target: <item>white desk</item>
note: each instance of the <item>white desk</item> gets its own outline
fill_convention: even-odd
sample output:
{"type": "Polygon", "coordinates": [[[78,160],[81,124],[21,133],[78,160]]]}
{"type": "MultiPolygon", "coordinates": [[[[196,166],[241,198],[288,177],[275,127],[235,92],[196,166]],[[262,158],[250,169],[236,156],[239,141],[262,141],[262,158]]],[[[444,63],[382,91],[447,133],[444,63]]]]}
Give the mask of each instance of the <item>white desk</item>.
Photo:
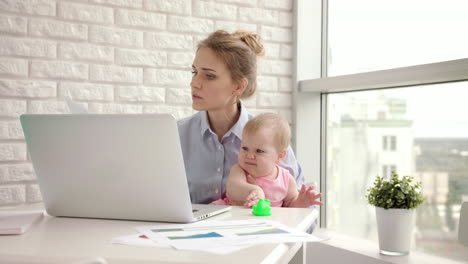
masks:
{"type": "MultiPolygon", "coordinates": [[[[5,236],[0,236],[0,263],[122,263],[238,263],[242,264],[253,263],[288,263],[292,258],[294,262],[300,263],[304,262],[305,255],[303,243],[272,244],[258,245],[241,250],[228,255],[219,255],[200,252],[186,251],[180,251],[173,249],[150,248],[111,244],[111,239],[118,236],[136,234],[135,226],[155,224],[151,222],[66,218],[46,216],[23,235],[5,236]],[[104,258],[105,262],[99,262],[97,258],[104,258]],[[97,259],[96,261],[83,261],[86,259],[90,260],[97,259]]],[[[250,209],[239,207],[233,207],[232,211],[210,218],[204,221],[219,220],[228,220],[265,219],[277,221],[288,226],[300,229],[305,231],[317,217],[317,211],[310,209],[288,208],[272,208],[273,215],[268,217],[257,217],[252,215],[250,209]]],[[[41,205],[37,205],[32,208],[28,207],[22,209],[36,209],[41,205]]]]}

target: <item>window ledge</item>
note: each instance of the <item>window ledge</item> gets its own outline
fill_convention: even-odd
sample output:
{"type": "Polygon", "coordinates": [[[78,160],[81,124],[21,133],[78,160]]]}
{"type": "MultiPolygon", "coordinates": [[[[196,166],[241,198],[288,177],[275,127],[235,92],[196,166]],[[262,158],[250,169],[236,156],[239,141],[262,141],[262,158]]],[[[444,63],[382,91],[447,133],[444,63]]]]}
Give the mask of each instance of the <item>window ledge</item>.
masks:
{"type": "Polygon", "coordinates": [[[379,254],[378,244],[372,241],[351,237],[338,233],[324,229],[316,229],[312,234],[327,240],[317,243],[311,243],[307,244],[307,259],[312,262],[317,263],[346,263],[375,264],[414,264],[418,263],[433,264],[438,264],[442,263],[447,264],[458,264],[465,263],[416,251],[412,250],[408,256],[387,256],[379,254]]]}

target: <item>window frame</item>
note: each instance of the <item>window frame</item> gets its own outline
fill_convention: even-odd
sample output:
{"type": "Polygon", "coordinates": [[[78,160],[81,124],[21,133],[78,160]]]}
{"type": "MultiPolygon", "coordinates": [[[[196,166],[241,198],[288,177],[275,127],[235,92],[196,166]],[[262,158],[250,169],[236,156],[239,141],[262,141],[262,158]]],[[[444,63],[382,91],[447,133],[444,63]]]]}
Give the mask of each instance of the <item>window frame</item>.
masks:
{"type": "MultiPolygon", "coordinates": [[[[464,81],[468,80],[468,58],[464,59],[456,60],[386,70],[324,78],[298,81],[298,97],[307,98],[311,101],[301,100],[303,104],[296,105],[297,110],[308,111],[304,109],[317,108],[320,104],[320,111],[310,111],[309,115],[304,115],[297,119],[298,127],[300,123],[309,122],[309,123],[320,124],[320,133],[315,133],[312,131],[307,132],[308,136],[315,136],[312,140],[320,142],[320,152],[318,157],[311,151],[307,155],[307,150],[303,150],[298,158],[303,164],[305,162],[320,163],[320,170],[308,171],[305,173],[320,173],[319,180],[313,180],[320,185],[320,190],[325,191],[327,183],[326,166],[326,137],[327,133],[326,129],[327,111],[326,107],[327,103],[327,95],[334,93],[358,91],[382,89],[389,89],[454,82],[464,81]],[[304,159],[303,157],[310,157],[317,160],[304,159]],[[341,86],[344,82],[348,85],[345,87],[341,86]]],[[[326,194],[325,197],[325,206],[321,207],[320,222],[320,227],[326,227],[326,194]]],[[[297,147],[303,146],[300,134],[304,134],[297,132],[297,147]]],[[[391,141],[387,143],[391,146],[391,141]]]]}
{"type": "MultiPolygon", "coordinates": [[[[327,155],[326,151],[327,133],[326,129],[327,111],[327,95],[333,93],[398,88],[463,81],[468,80],[468,58],[398,68],[346,75],[327,77],[327,26],[328,0],[297,0],[294,12],[296,16],[295,25],[296,35],[296,57],[295,61],[296,73],[294,79],[296,86],[294,93],[294,109],[295,139],[294,144],[297,157],[303,167],[305,175],[305,182],[316,183],[323,194],[327,189],[326,160],[327,155]],[[303,12],[304,8],[309,8],[310,12],[303,12]],[[300,34],[306,31],[315,33],[300,34]],[[342,84],[347,84],[344,88],[342,84]]],[[[322,198],[324,205],[320,209],[320,227],[325,228],[327,224],[326,214],[327,198],[325,194],[322,198]]]]}

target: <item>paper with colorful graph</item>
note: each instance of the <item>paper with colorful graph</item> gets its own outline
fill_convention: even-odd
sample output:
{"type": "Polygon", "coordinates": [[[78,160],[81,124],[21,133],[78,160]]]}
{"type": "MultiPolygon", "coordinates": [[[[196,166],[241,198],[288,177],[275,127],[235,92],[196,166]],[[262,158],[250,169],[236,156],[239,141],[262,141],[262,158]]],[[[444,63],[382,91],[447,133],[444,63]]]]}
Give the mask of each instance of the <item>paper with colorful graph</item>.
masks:
{"type": "Polygon", "coordinates": [[[182,250],[188,250],[207,251],[220,254],[227,253],[249,246],[257,244],[270,243],[299,242],[314,242],[321,241],[321,239],[301,231],[293,229],[274,221],[250,220],[241,220],[237,221],[206,221],[189,224],[172,224],[148,226],[141,226],[136,228],[140,234],[144,235],[155,243],[161,247],[171,247],[182,250]]]}

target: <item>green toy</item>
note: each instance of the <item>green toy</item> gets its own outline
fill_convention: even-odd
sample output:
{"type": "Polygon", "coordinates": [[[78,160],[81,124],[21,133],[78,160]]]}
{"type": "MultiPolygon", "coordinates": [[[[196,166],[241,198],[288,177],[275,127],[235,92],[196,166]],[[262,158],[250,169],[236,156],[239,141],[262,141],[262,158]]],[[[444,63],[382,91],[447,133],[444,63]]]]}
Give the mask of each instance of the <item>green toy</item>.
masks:
{"type": "Polygon", "coordinates": [[[258,216],[268,216],[272,215],[271,210],[271,206],[269,199],[259,199],[257,205],[253,205],[253,207],[252,214],[258,216]]]}

